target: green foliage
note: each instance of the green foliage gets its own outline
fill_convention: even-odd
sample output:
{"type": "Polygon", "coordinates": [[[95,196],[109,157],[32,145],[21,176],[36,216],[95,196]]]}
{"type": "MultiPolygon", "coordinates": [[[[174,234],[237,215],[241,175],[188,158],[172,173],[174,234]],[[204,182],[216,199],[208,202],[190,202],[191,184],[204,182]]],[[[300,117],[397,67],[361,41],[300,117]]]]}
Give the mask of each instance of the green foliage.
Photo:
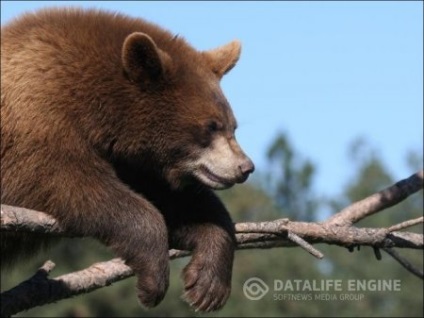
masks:
{"type": "MultiPolygon", "coordinates": [[[[19,317],[158,317],[164,316],[183,317],[189,316],[222,317],[271,317],[292,316],[311,317],[315,316],[336,317],[354,316],[361,317],[423,317],[423,281],[409,273],[388,255],[383,252],[383,260],[377,261],[371,248],[362,248],[351,253],[346,249],[335,246],[319,245],[319,249],[324,253],[326,259],[319,261],[300,248],[237,251],[233,274],[233,290],[227,305],[219,312],[208,314],[195,313],[180,299],[183,291],[180,273],[189,258],[172,261],[170,290],[162,303],[156,308],[148,311],[139,306],[136,296],[134,277],[92,293],[38,308],[19,314],[19,317]],[[275,280],[287,281],[298,279],[304,281],[341,280],[344,285],[349,280],[400,280],[402,291],[366,291],[358,293],[351,293],[353,298],[362,295],[362,299],[340,300],[318,300],[314,298],[322,293],[275,291],[273,285],[275,280]],[[248,300],[242,291],[246,280],[253,277],[261,278],[271,289],[261,300],[248,300]],[[311,300],[295,300],[281,299],[288,294],[312,295],[311,300]]],[[[317,211],[324,205],[314,196],[313,179],[316,168],[314,164],[297,153],[286,135],[279,135],[268,151],[269,171],[262,171],[264,176],[255,182],[238,186],[219,194],[225,202],[236,222],[269,220],[284,217],[300,220],[313,220],[318,218],[317,211]]],[[[327,203],[327,208],[333,213],[353,202],[391,185],[394,181],[377,152],[363,139],[352,144],[349,151],[355,176],[347,183],[341,196],[327,203]]],[[[107,249],[92,239],[62,240],[51,252],[39,256],[36,261],[11,274],[2,273],[2,290],[9,288],[31,275],[42,260],[51,259],[58,265],[52,275],[57,275],[81,269],[95,262],[109,259],[113,257],[107,249]]],[[[388,210],[377,214],[361,222],[360,226],[382,227],[423,215],[423,192],[388,210]]],[[[410,250],[400,250],[402,254],[418,267],[423,268],[422,251],[410,250]]],[[[421,168],[423,158],[419,154],[411,152],[406,159],[411,168],[411,173],[421,168]]],[[[340,297],[345,291],[339,292],[329,291],[328,293],[340,297]]],[[[422,232],[422,226],[416,226],[413,230],[422,232]]]]}
{"type": "Polygon", "coordinates": [[[281,133],[276,138],[269,148],[267,155],[269,160],[270,168],[267,178],[267,186],[271,194],[277,205],[286,216],[294,220],[313,221],[318,208],[319,202],[313,195],[312,190],[312,184],[314,175],[316,170],[314,165],[309,159],[304,159],[296,152],[291,143],[287,134],[281,133]]]}

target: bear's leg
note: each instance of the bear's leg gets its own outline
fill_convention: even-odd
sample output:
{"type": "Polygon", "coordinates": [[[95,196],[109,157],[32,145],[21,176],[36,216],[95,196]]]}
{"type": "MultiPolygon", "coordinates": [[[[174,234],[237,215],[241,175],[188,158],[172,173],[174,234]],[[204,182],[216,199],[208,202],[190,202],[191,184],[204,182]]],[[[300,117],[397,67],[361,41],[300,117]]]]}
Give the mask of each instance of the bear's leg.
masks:
{"type": "Polygon", "coordinates": [[[169,229],[170,242],[171,248],[184,249],[194,251],[191,260],[184,270],[183,275],[185,290],[184,297],[196,310],[205,311],[211,311],[219,309],[224,305],[230,294],[231,288],[232,267],[233,263],[235,244],[234,226],[228,213],[224,206],[212,191],[205,189],[200,192],[196,191],[184,194],[172,208],[179,207],[169,215],[165,214],[169,229]]]}
{"type": "Polygon", "coordinates": [[[65,216],[65,223],[68,228],[76,230],[81,233],[95,237],[108,246],[132,268],[137,278],[138,297],[141,303],[147,307],[154,307],[163,299],[169,284],[169,254],[167,230],[162,214],[148,201],[139,194],[134,193],[113,176],[109,176],[106,172],[98,175],[91,175],[88,182],[82,182],[78,184],[79,190],[75,189],[73,193],[74,209],[82,212],[78,220],[74,215],[71,219],[65,216]]]}
{"type": "MultiPolygon", "coordinates": [[[[2,185],[5,189],[2,194],[2,203],[43,211],[54,216],[67,233],[96,238],[108,246],[132,268],[138,280],[137,284],[139,301],[147,307],[156,306],[163,298],[168,286],[169,270],[168,231],[162,214],[145,198],[131,190],[117,178],[110,165],[89,155],[79,155],[76,161],[68,154],[38,151],[22,159],[17,155],[14,161],[14,166],[6,170],[2,177],[2,185]],[[29,186],[31,179],[39,186],[29,186]]],[[[26,247],[14,245],[16,249],[22,249],[26,247]]]]}

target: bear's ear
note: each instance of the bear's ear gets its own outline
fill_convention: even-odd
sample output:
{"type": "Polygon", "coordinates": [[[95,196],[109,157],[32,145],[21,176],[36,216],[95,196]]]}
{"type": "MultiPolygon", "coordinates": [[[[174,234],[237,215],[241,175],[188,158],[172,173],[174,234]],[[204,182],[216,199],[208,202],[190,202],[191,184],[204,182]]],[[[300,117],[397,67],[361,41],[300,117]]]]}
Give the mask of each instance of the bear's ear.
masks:
{"type": "Polygon", "coordinates": [[[131,79],[138,82],[141,81],[156,80],[163,76],[167,67],[171,60],[168,54],[158,48],[150,36],[144,33],[139,32],[135,32],[127,36],[123,44],[122,53],[122,61],[124,69],[131,79]]]}
{"type": "Polygon", "coordinates": [[[212,71],[220,78],[234,67],[240,56],[241,50],[241,44],[238,40],[230,42],[226,45],[217,48],[209,51],[203,52],[212,71]]]}

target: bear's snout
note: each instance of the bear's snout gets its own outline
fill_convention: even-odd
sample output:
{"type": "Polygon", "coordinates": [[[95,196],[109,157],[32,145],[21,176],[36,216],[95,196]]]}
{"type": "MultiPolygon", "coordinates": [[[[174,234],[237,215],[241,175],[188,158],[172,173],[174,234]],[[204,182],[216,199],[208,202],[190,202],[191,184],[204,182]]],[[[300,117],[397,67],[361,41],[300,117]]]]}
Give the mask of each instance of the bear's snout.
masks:
{"type": "Polygon", "coordinates": [[[246,181],[249,176],[254,170],[254,165],[250,158],[246,156],[234,138],[226,138],[222,136],[213,141],[210,147],[201,154],[194,164],[193,175],[204,184],[214,189],[223,189],[231,187],[236,183],[242,183],[246,181]]]}
{"type": "Polygon", "coordinates": [[[247,179],[250,174],[254,172],[255,168],[254,164],[253,163],[250,159],[251,158],[246,157],[239,165],[239,169],[243,177],[244,177],[247,179]]]}

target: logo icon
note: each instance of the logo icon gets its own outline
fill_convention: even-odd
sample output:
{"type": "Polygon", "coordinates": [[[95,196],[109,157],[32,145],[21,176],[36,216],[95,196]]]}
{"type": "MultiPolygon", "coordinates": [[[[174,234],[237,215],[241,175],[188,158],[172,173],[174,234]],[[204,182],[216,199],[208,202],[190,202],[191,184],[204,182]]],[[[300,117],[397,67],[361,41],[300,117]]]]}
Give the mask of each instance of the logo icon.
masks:
{"type": "Polygon", "coordinates": [[[245,296],[245,297],[251,300],[257,300],[261,299],[268,293],[269,289],[269,288],[262,279],[256,277],[252,277],[245,281],[245,282],[243,286],[243,292],[245,296]]]}

